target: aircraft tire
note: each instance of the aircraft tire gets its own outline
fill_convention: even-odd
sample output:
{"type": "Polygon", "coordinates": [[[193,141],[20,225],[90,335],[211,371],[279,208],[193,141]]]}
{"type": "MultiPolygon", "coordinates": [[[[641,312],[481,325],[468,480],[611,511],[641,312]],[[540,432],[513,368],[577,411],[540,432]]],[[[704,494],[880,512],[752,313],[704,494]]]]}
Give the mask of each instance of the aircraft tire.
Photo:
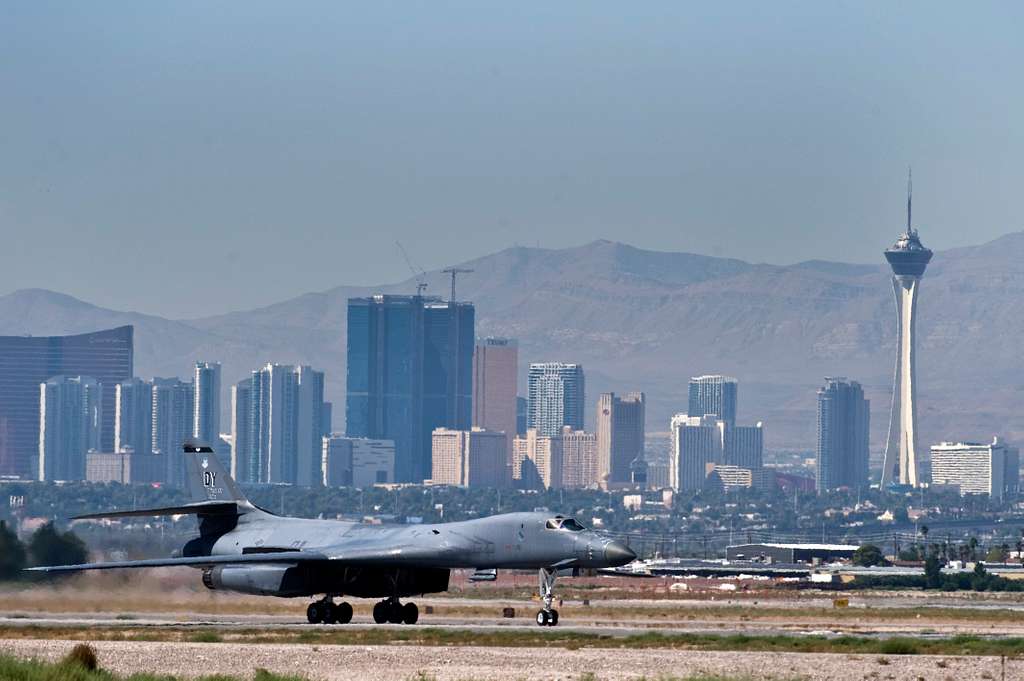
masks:
{"type": "Polygon", "coordinates": [[[387,605],[387,619],[390,624],[401,624],[403,621],[403,606],[396,601],[396,602],[387,605]]]}
{"type": "Polygon", "coordinates": [[[401,608],[402,612],[402,619],[405,624],[412,625],[417,623],[419,614],[418,608],[414,602],[408,602],[401,608]]]}
{"type": "Polygon", "coordinates": [[[323,614],[319,603],[313,602],[307,608],[307,619],[310,624],[316,624],[323,621],[323,614]]]}
{"type": "Polygon", "coordinates": [[[337,621],[337,606],[330,602],[326,602],[321,605],[322,615],[322,620],[324,624],[331,625],[335,624],[337,621]]]}
{"type": "Polygon", "coordinates": [[[559,615],[558,610],[552,609],[549,616],[549,621],[548,626],[557,626],[559,619],[559,615]]]}
{"type": "Polygon", "coordinates": [[[340,624],[347,624],[351,622],[353,614],[353,608],[347,601],[334,606],[335,615],[334,620],[340,624]]]}
{"type": "Polygon", "coordinates": [[[388,620],[388,606],[386,602],[382,601],[374,605],[373,612],[373,618],[376,624],[385,624],[388,620]]]}
{"type": "Polygon", "coordinates": [[[549,617],[547,611],[541,610],[537,612],[536,618],[536,622],[538,626],[548,626],[549,621],[549,617]]]}

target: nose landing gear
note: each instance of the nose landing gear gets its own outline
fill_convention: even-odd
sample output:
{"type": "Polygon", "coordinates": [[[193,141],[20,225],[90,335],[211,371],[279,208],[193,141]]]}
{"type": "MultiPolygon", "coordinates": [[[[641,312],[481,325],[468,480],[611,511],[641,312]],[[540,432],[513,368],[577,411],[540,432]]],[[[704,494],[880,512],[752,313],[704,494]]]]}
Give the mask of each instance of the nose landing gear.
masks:
{"type": "Polygon", "coordinates": [[[536,621],[539,626],[557,626],[559,617],[558,612],[552,607],[553,599],[553,591],[557,576],[557,571],[551,568],[541,568],[539,571],[539,578],[540,594],[544,605],[542,610],[537,613],[536,621]]]}

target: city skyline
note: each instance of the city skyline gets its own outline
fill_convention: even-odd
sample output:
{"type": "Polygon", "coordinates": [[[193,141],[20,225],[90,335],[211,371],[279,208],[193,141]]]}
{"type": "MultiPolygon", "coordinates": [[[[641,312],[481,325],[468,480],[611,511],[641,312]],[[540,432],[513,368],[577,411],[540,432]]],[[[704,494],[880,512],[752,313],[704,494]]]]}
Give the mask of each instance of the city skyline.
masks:
{"type": "MultiPolygon", "coordinates": [[[[460,396],[456,395],[455,401],[452,401],[453,394],[450,389],[453,385],[460,384],[461,381],[470,382],[471,378],[467,376],[468,372],[463,367],[461,372],[452,373],[453,372],[446,373],[444,379],[447,383],[441,392],[425,396],[429,398],[425,403],[431,400],[437,403],[433,410],[439,414],[443,411],[446,414],[454,414],[456,410],[461,413],[467,407],[472,407],[472,391],[470,390],[460,396]],[[458,407],[456,406],[465,401],[465,405],[458,407]],[[462,379],[458,376],[461,373],[462,379]]],[[[714,375],[710,376],[703,376],[697,377],[691,380],[690,389],[690,407],[692,412],[695,394],[693,391],[694,385],[699,385],[706,382],[712,384],[717,381],[723,384],[730,384],[734,385],[734,379],[723,378],[719,375],[714,375]]],[[[899,249],[904,240],[909,244],[912,242],[911,246],[920,243],[916,241],[916,232],[912,226],[908,226],[906,231],[897,246],[887,251],[886,256],[892,262],[894,253],[899,249]]],[[[435,308],[448,314],[454,309],[450,303],[445,303],[435,298],[426,298],[425,301],[434,301],[425,307],[435,308]]],[[[436,343],[440,343],[439,348],[446,343],[450,343],[454,339],[460,337],[457,331],[454,336],[452,331],[444,331],[442,335],[437,337],[436,343]],[[445,337],[450,340],[444,340],[445,337]]],[[[727,401],[731,401],[731,405],[726,405],[723,409],[727,412],[734,412],[736,402],[734,392],[727,401]]],[[[204,382],[197,368],[197,373],[191,385],[195,386],[199,386],[204,382]]],[[[196,418],[195,409],[200,406],[200,398],[194,394],[194,399],[197,401],[190,415],[191,418],[196,418]]],[[[468,327],[466,328],[467,341],[457,341],[465,345],[469,346],[468,337],[472,335],[472,329],[468,327]]],[[[580,423],[576,424],[568,424],[574,427],[581,428],[595,425],[580,423]]],[[[992,431],[1001,435],[1007,434],[1007,429],[1000,428],[992,431]]],[[[926,254],[930,260],[932,253],[922,247],[919,250],[926,254]]],[[[717,407],[710,407],[706,408],[702,406],[697,408],[707,411],[707,409],[717,410],[717,407]]],[[[202,366],[210,370],[213,366],[219,367],[219,365],[213,365],[203,364],[202,366]]],[[[215,411],[219,412],[223,410],[223,399],[218,399],[221,404],[221,408],[215,411]]],[[[111,444],[113,445],[115,432],[110,433],[111,444]]],[[[716,403],[725,403],[721,394],[716,403]]],[[[909,200],[908,203],[908,225],[912,225],[909,214],[909,200]]],[[[897,279],[901,274],[894,271],[894,275],[897,279]]],[[[458,427],[465,428],[466,424],[456,424],[458,427]]],[[[586,396],[584,395],[581,401],[586,402],[586,396]]],[[[433,334],[439,333],[439,331],[430,331],[433,334]]],[[[904,334],[897,334],[902,338],[904,334]]],[[[435,328],[438,330],[444,325],[435,328]]],[[[969,436],[973,436],[973,433],[968,433],[969,436]]],[[[709,404],[714,403],[714,398],[709,404]]],[[[325,407],[326,411],[331,408],[325,407]]],[[[912,411],[907,412],[912,415],[912,411]]],[[[110,398],[114,399],[113,394],[110,398]]],[[[585,414],[588,410],[584,409],[585,414]]],[[[657,428],[653,429],[656,433],[657,428]]],[[[111,427],[111,431],[115,430],[111,427]]],[[[110,415],[110,412],[105,413],[110,415]]],[[[466,354],[465,352],[460,354],[466,354]]],[[[901,352],[901,355],[905,353],[901,352]]]]}

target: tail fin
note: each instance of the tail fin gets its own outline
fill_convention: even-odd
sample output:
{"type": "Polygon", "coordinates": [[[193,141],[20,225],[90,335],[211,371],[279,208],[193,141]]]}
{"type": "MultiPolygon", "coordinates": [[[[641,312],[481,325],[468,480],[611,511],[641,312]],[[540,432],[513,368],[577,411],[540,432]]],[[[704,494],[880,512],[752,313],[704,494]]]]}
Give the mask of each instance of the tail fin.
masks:
{"type": "Polygon", "coordinates": [[[235,502],[247,506],[251,506],[230,475],[223,467],[212,447],[206,443],[193,439],[187,439],[183,446],[188,489],[193,503],[212,501],[235,502]]]}

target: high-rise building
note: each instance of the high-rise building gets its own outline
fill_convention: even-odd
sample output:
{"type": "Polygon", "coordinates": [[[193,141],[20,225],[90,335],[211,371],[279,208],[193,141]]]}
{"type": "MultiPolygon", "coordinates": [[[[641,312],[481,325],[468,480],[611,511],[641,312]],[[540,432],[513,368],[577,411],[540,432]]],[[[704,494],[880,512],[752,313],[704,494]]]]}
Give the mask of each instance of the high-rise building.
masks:
{"type": "Polygon", "coordinates": [[[718,420],[722,420],[730,427],[735,425],[737,415],[738,385],[737,379],[720,375],[705,375],[691,378],[689,384],[689,393],[688,414],[695,417],[712,415],[718,420]]]}
{"type": "Polygon", "coordinates": [[[162,457],[165,468],[164,481],[173,486],[184,486],[186,481],[184,458],[181,454],[182,444],[192,435],[194,400],[194,388],[192,383],[186,383],[176,378],[153,378],[152,397],[152,452],[162,457]]]}
{"type": "Polygon", "coordinates": [[[491,431],[475,427],[469,431],[462,431],[440,428],[434,430],[432,438],[432,484],[472,487],[506,487],[508,473],[506,436],[505,432],[491,431]]]}
{"type": "Polygon", "coordinates": [[[391,439],[396,445],[396,479],[401,482],[420,482],[431,475],[431,433],[438,426],[466,430],[472,425],[472,390],[475,311],[473,305],[417,296],[377,295],[369,298],[353,298],[348,300],[346,429],[348,436],[391,439]]]}
{"type": "Polygon", "coordinates": [[[194,387],[194,412],[193,435],[203,441],[215,447],[220,434],[220,404],[221,382],[221,363],[196,362],[194,369],[193,383],[194,387]]]}
{"type": "Polygon", "coordinates": [[[672,417],[670,424],[671,445],[670,462],[670,476],[672,488],[679,490],[697,490],[704,486],[709,464],[721,463],[723,459],[723,435],[725,428],[725,423],[710,416],[689,416],[685,414],[678,414],[672,417]]]}
{"type": "Polygon", "coordinates": [[[330,487],[344,486],[349,487],[364,488],[379,484],[388,484],[394,482],[395,447],[393,441],[361,438],[351,438],[335,434],[322,438],[322,457],[323,485],[330,487]]]}
{"type": "Polygon", "coordinates": [[[723,448],[724,464],[750,469],[760,469],[763,464],[764,430],[762,421],[752,426],[733,426],[724,429],[724,444],[723,448]]]}
{"type": "Polygon", "coordinates": [[[133,327],[123,327],[73,336],[38,337],[26,336],[0,336],[0,476],[19,476],[27,478],[38,478],[40,410],[40,384],[57,375],[80,375],[93,377],[102,385],[112,386],[102,394],[102,424],[99,445],[108,452],[114,446],[114,384],[132,377],[133,371],[133,327]]]}
{"type": "Polygon", "coordinates": [[[94,378],[81,376],[56,376],[40,384],[38,398],[40,415],[38,449],[38,479],[42,481],[62,480],[67,481],[80,481],[86,478],[86,453],[100,447],[102,420],[102,403],[100,386],[94,378]]]}
{"type": "Polygon", "coordinates": [[[632,482],[630,465],[635,461],[643,459],[645,438],[645,401],[643,392],[632,392],[621,398],[612,393],[601,393],[597,406],[596,430],[598,453],[599,479],[602,485],[612,486],[632,482]]]}
{"type": "Polygon", "coordinates": [[[140,455],[152,454],[153,432],[152,426],[153,384],[137,378],[133,378],[119,383],[115,386],[115,426],[114,452],[122,452],[130,449],[140,455]]]}
{"type": "Polygon", "coordinates": [[[488,430],[507,433],[507,464],[511,466],[512,444],[517,431],[517,395],[518,345],[515,339],[489,337],[477,339],[473,359],[473,383],[472,387],[473,403],[473,426],[488,430]]]}
{"type": "Polygon", "coordinates": [[[251,377],[240,382],[231,388],[231,415],[232,419],[231,430],[232,439],[231,446],[231,465],[230,470],[233,478],[240,482],[251,483],[258,482],[258,462],[255,458],[255,450],[252,446],[251,437],[253,430],[252,387],[253,381],[251,377]]]}
{"type": "Polygon", "coordinates": [[[931,485],[936,487],[945,486],[956,486],[961,494],[986,494],[995,499],[1002,499],[1006,494],[1015,492],[1020,484],[1019,451],[1000,442],[997,437],[990,444],[945,442],[931,447],[931,485]]]}
{"type": "Polygon", "coordinates": [[[860,488],[868,485],[869,428],[869,404],[859,383],[842,378],[826,378],[826,385],[818,390],[817,429],[817,460],[816,489],[821,492],[841,487],[860,488]]]}
{"type": "Polygon", "coordinates": [[[919,474],[918,441],[916,410],[916,353],[915,348],[916,308],[920,281],[933,254],[921,243],[916,229],[912,228],[912,187],[908,176],[907,228],[894,245],[885,251],[885,256],[893,271],[892,283],[896,302],[898,330],[893,392],[889,429],[883,463],[881,482],[883,488],[895,483],[917,487],[922,481],[919,474]]]}
{"type": "Polygon", "coordinates": [[[513,462],[513,481],[517,487],[528,489],[550,488],[561,488],[563,478],[563,439],[559,435],[554,437],[541,435],[538,430],[530,428],[526,435],[515,439],[513,462]]]}
{"type": "Polygon", "coordinates": [[[564,427],[561,434],[562,466],[561,487],[568,488],[594,488],[600,484],[601,478],[599,474],[598,439],[597,434],[575,429],[564,427]]]}
{"type": "Polygon", "coordinates": [[[577,430],[584,430],[584,419],[585,389],[583,367],[579,364],[568,364],[556,362],[530,364],[528,379],[529,402],[527,428],[537,430],[541,436],[557,436],[565,425],[577,430]]]}
{"type": "Polygon", "coordinates": [[[249,480],[267,483],[283,483],[311,486],[320,484],[322,477],[323,400],[324,374],[307,366],[280,365],[271,363],[253,372],[248,387],[241,384],[235,387],[236,428],[244,416],[237,411],[248,400],[249,414],[246,433],[233,436],[236,443],[233,458],[237,467],[245,460],[244,472],[249,480]]]}

